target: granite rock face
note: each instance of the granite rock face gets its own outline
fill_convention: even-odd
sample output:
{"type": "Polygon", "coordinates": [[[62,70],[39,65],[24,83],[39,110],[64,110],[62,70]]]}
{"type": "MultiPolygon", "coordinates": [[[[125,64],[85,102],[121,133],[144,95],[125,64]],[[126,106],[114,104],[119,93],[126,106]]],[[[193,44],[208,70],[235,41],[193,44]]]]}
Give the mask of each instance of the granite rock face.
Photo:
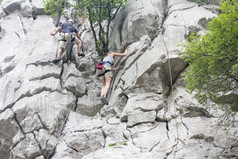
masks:
{"type": "Polygon", "coordinates": [[[229,118],[229,113],[218,105],[212,102],[202,106],[185,88],[186,86],[180,74],[186,70],[187,64],[180,58],[178,51],[167,54],[168,50],[179,49],[177,45],[182,41],[186,40],[191,31],[205,32],[207,23],[216,16],[217,1],[207,4],[202,4],[184,0],[128,0],[127,6],[121,9],[111,25],[110,40],[110,50],[115,51],[124,51],[125,47],[129,45],[128,56],[121,58],[116,58],[114,66],[124,65],[121,70],[115,71],[108,97],[109,105],[103,105],[100,101],[101,82],[96,76],[96,64],[100,59],[96,52],[92,34],[88,23],[85,23],[78,28],[84,43],[83,48],[86,57],[77,57],[77,47],[68,43],[60,62],[56,65],[51,62],[56,57],[59,35],[52,37],[49,33],[56,29],[54,25],[54,20],[44,13],[42,0],[27,1],[23,0],[2,0],[0,14],[0,116],[0,158],[7,159],[80,159],[127,159],[144,159],[167,158],[200,159],[211,158],[234,159],[238,158],[238,130],[237,126],[238,114],[234,114],[233,118],[229,118]]]}

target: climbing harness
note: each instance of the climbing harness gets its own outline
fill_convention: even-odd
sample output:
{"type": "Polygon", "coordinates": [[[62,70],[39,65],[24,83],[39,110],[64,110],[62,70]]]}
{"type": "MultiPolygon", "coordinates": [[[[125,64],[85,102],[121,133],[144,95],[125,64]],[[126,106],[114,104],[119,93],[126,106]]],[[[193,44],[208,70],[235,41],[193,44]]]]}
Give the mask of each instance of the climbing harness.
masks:
{"type": "Polygon", "coordinates": [[[103,76],[108,72],[112,71],[110,70],[105,70],[104,72],[98,75],[98,77],[103,76]]]}
{"type": "Polygon", "coordinates": [[[61,39],[58,41],[64,41],[64,42],[68,41],[73,42],[75,39],[75,35],[73,33],[67,32],[62,33],[64,32],[60,33],[61,39]],[[67,36],[70,35],[70,39],[66,40],[66,36],[67,36]]]}

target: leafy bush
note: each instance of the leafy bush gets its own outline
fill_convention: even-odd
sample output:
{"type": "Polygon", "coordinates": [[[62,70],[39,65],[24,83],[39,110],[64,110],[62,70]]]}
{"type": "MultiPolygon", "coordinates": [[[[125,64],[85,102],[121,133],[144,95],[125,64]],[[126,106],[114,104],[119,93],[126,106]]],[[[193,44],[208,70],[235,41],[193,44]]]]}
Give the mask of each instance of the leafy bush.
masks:
{"type": "MultiPolygon", "coordinates": [[[[187,87],[191,92],[195,91],[197,92],[196,97],[202,102],[206,102],[206,99],[209,98],[213,99],[232,93],[237,95],[238,89],[238,4],[237,0],[226,0],[221,3],[220,9],[221,13],[208,24],[208,30],[206,34],[201,36],[195,33],[190,36],[191,41],[184,44],[185,52],[182,56],[185,60],[189,62],[189,66],[187,71],[184,75],[187,87]]],[[[233,103],[237,101],[234,98],[233,103]]]]}

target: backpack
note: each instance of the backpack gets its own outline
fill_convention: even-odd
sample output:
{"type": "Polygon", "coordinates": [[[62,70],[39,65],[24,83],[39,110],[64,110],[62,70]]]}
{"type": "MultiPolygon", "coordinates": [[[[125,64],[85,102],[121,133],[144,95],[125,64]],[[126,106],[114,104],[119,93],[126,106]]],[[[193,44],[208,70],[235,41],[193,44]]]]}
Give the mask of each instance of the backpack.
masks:
{"type": "Polygon", "coordinates": [[[113,65],[108,61],[101,61],[103,62],[99,62],[97,65],[97,69],[100,70],[102,70],[103,66],[103,64],[110,63],[108,64],[113,65]]]}
{"type": "Polygon", "coordinates": [[[97,69],[100,70],[103,68],[103,62],[99,62],[97,65],[97,69]]]}

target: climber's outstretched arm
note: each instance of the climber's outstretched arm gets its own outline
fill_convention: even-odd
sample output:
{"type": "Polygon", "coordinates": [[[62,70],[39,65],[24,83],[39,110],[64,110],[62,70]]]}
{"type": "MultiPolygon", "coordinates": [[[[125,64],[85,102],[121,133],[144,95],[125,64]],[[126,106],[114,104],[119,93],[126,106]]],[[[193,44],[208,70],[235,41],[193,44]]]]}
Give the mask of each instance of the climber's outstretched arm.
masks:
{"type": "Polygon", "coordinates": [[[59,26],[55,32],[51,32],[50,35],[54,36],[55,35],[62,29],[61,25],[60,28],[59,26]]]}
{"type": "Polygon", "coordinates": [[[127,55],[128,50],[129,46],[128,46],[124,52],[125,53],[119,53],[113,52],[108,55],[109,56],[113,57],[114,59],[115,56],[119,56],[122,57],[127,55]]]}

